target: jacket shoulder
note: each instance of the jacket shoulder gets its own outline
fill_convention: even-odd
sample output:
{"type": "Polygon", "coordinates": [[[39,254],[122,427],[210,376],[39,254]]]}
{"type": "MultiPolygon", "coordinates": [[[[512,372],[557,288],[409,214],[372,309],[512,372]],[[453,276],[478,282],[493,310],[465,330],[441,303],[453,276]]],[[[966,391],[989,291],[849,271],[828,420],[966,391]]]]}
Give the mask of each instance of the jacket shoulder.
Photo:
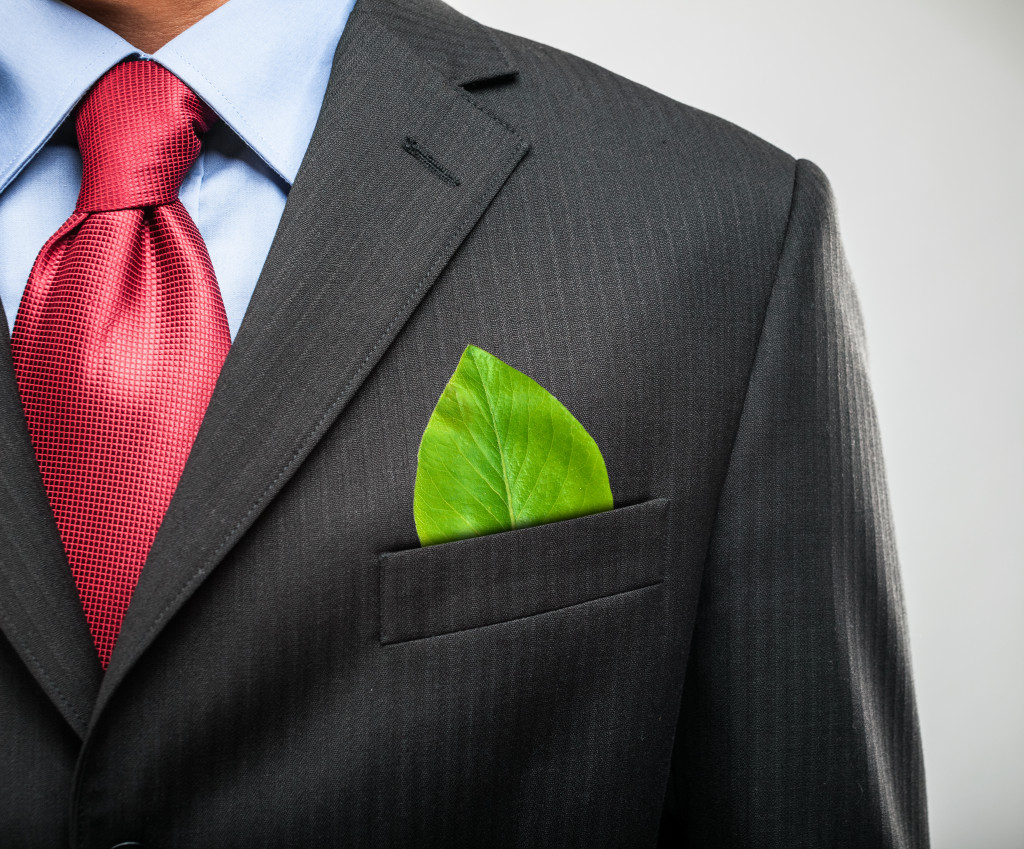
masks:
{"type": "Polygon", "coordinates": [[[513,81],[469,91],[469,95],[516,128],[532,147],[518,177],[528,188],[532,209],[544,208],[552,219],[575,223],[585,218],[614,222],[613,237],[634,239],[642,232],[664,268],[718,285],[726,279],[762,297],[771,283],[785,239],[796,186],[799,160],[774,144],[727,119],[673,99],[571,53],[512,34],[493,30],[489,31],[516,71],[513,81]],[[739,279],[736,268],[759,269],[750,279],[739,279]]]}
{"type": "Polygon", "coordinates": [[[778,185],[788,198],[792,189],[797,158],[753,132],[725,118],[674,99],[583,58],[546,44],[492,28],[485,28],[518,70],[515,90],[519,98],[509,98],[509,106],[519,106],[516,116],[528,136],[531,132],[546,140],[571,139],[581,149],[614,148],[633,151],[630,160],[665,164],[671,161],[691,175],[703,173],[728,182],[741,181],[761,186],[778,185]]]}

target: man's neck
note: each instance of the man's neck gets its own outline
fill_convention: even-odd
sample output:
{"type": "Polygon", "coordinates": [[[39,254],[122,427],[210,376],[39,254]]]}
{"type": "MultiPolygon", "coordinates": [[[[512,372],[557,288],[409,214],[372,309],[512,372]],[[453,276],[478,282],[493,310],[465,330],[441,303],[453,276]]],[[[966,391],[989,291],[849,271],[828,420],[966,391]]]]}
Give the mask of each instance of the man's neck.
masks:
{"type": "Polygon", "coordinates": [[[117,33],[134,46],[146,53],[152,53],[228,0],[64,0],[67,4],[77,9],[117,33]]]}

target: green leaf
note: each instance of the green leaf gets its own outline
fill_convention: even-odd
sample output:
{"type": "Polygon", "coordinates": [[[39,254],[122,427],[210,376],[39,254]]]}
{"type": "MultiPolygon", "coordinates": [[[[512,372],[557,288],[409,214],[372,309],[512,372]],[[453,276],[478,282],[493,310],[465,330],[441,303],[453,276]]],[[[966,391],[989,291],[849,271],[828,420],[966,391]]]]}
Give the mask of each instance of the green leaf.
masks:
{"type": "Polygon", "coordinates": [[[414,494],[414,518],[419,539],[423,546],[574,517],[612,509],[613,500],[604,460],[594,440],[559,400],[529,377],[479,347],[468,344],[432,413],[420,442],[414,494]]]}

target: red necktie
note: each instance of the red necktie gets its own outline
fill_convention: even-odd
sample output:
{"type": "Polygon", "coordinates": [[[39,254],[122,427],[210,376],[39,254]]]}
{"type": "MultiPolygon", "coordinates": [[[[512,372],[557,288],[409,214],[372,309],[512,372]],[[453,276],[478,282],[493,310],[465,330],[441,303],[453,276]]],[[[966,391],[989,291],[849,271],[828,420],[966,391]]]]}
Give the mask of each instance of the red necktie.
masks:
{"type": "Polygon", "coordinates": [[[106,668],[138,577],[179,479],[231,342],[224,307],[205,243],[177,195],[181,182],[200,152],[200,137],[217,117],[185,84],[153,61],[129,61],[108,71],[85,97],[75,123],[83,162],[82,186],[74,213],[43,247],[33,267],[16,319],[12,340],[15,371],[36,457],[102,666],[106,668]]]}

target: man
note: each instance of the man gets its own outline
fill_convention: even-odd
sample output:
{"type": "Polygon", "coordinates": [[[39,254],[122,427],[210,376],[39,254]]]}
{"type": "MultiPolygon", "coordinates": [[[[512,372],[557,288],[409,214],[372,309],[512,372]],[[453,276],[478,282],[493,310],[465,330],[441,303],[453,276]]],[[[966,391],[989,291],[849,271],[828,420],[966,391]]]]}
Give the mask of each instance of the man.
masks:
{"type": "Polygon", "coordinates": [[[834,196],[823,172],[722,119],[667,99],[568,54],[475,24],[437,0],[273,0],[106,0],[13,0],[0,40],[0,295],[8,320],[0,356],[0,845],[7,847],[926,847],[924,785],[893,533],[857,298],[839,236],[834,196]],[[602,451],[616,505],[606,511],[421,548],[412,517],[418,444],[433,407],[469,343],[533,377],[575,414],[602,451]]]}

